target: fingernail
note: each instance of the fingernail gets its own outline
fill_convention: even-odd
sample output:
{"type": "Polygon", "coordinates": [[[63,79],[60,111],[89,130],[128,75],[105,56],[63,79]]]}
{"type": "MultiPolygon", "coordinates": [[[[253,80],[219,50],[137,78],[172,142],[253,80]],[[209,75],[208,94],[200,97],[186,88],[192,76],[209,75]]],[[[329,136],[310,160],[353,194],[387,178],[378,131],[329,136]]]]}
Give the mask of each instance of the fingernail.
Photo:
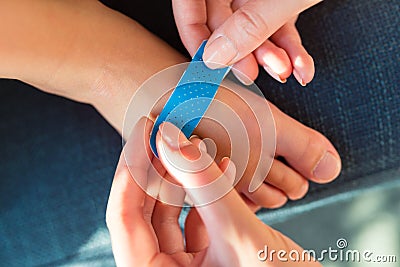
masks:
{"type": "Polygon", "coordinates": [[[278,81],[282,83],[286,83],[287,80],[286,79],[282,79],[279,75],[280,74],[275,73],[268,65],[264,65],[264,68],[267,73],[273,78],[278,81]]]}
{"type": "Polygon", "coordinates": [[[180,130],[172,124],[168,122],[164,122],[166,123],[161,124],[159,128],[163,142],[167,144],[170,149],[175,150],[179,150],[180,144],[179,145],[179,140],[180,130]]]}
{"type": "Polygon", "coordinates": [[[303,86],[306,86],[307,85],[303,80],[300,74],[298,73],[296,69],[293,69],[293,74],[298,82],[303,86]]]}
{"type": "MultiPolygon", "coordinates": [[[[203,140],[200,140],[197,146],[198,146],[199,149],[205,152],[207,152],[207,148],[206,145],[203,140]]],[[[189,139],[189,141],[193,142],[191,141],[194,139],[200,139],[200,137],[196,135],[192,135],[189,139]]]]}
{"type": "Polygon", "coordinates": [[[238,52],[234,44],[229,39],[224,36],[221,36],[216,39],[210,43],[206,45],[205,50],[203,56],[203,61],[208,67],[212,69],[221,68],[227,66],[230,61],[235,58],[238,52]]]}
{"type": "Polygon", "coordinates": [[[241,72],[235,69],[232,69],[232,71],[236,78],[243,84],[247,86],[252,84],[254,82],[250,79],[245,75],[241,72]]]}
{"type": "Polygon", "coordinates": [[[203,151],[207,153],[207,149],[206,144],[202,141],[200,141],[199,144],[198,148],[203,151]]]}
{"type": "Polygon", "coordinates": [[[339,174],[340,168],[340,162],[332,153],[328,152],[325,153],[325,154],[317,164],[313,172],[314,176],[319,179],[324,180],[330,180],[334,178],[339,174]]]}
{"type": "Polygon", "coordinates": [[[180,151],[185,158],[189,160],[195,160],[199,158],[201,154],[198,148],[189,141],[181,132],[178,128],[169,122],[164,122],[160,127],[160,129],[162,140],[171,150],[176,151],[180,151]]]}
{"type": "Polygon", "coordinates": [[[200,139],[198,135],[193,134],[193,135],[190,136],[189,140],[196,139],[194,138],[200,139]]]}
{"type": "Polygon", "coordinates": [[[236,169],[235,165],[231,162],[229,157],[223,157],[220,162],[220,166],[222,164],[227,164],[227,166],[224,172],[226,177],[227,177],[230,185],[234,185],[235,181],[236,169]]]}

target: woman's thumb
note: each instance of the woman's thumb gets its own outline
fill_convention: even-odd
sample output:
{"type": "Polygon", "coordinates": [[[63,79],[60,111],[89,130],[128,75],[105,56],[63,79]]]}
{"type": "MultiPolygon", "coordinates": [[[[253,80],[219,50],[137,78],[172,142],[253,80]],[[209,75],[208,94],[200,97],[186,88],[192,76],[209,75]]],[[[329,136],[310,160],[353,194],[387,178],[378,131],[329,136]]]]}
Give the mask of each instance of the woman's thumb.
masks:
{"type": "Polygon", "coordinates": [[[235,179],[236,170],[234,164],[228,158],[224,158],[218,166],[207,152],[205,147],[198,138],[188,140],[179,129],[170,123],[163,123],[157,135],[157,148],[160,159],[162,163],[168,172],[185,190],[189,195],[196,206],[203,206],[214,202],[220,199],[233,190],[233,183],[235,179]]]}

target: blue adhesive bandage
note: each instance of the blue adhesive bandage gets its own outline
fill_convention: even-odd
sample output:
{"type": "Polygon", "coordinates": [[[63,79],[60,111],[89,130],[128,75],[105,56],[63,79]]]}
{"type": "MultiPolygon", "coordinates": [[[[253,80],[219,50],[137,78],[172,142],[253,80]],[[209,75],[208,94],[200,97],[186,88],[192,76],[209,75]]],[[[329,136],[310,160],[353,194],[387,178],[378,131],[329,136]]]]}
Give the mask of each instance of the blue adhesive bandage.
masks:
{"type": "Polygon", "coordinates": [[[150,145],[154,154],[158,157],[156,146],[156,137],[160,124],[164,122],[169,122],[173,124],[177,127],[189,138],[205,113],[214,98],[220,84],[229,71],[230,67],[212,70],[205,65],[202,58],[206,41],[203,41],[186,70],[183,74],[175,89],[172,93],[159,116],[156,119],[150,138],[150,145]]]}

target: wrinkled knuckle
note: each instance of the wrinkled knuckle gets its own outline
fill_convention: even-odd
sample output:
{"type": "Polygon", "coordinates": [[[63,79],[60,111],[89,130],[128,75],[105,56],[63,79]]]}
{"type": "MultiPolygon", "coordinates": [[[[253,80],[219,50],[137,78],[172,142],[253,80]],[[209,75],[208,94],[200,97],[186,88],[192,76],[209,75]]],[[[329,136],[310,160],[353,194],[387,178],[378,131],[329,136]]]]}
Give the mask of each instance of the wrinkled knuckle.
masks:
{"type": "Polygon", "coordinates": [[[147,222],[151,222],[153,215],[153,211],[151,210],[146,210],[146,208],[143,212],[143,219],[147,222]]]}
{"type": "Polygon", "coordinates": [[[162,214],[158,214],[161,215],[156,218],[155,217],[151,218],[153,219],[152,223],[157,225],[160,226],[164,227],[168,227],[172,225],[177,225],[178,223],[178,217],[176,216],[162,214]]]}
{"type": "Polygon", "coordinates": [[[266,22],[262,16],[258,13],[251,10],[243,7],[237,11],[236,18],[236,26],[243,31],[246,36],[251,38],[257,41],[263,41],[267,38],[266,34],[269,28],[266,22]]]}

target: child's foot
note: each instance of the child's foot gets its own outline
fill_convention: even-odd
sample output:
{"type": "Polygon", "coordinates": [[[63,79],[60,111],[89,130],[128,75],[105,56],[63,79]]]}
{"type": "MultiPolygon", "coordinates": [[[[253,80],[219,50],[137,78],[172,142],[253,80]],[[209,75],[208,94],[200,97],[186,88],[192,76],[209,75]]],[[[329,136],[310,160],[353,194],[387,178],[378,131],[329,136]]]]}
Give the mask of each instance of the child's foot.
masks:
{"type": "Polygon", "coordinates": [[[341,168],[341,160],[336,150],[327,138],[320,133],[298,122],[282,112],[276,107],[270,104],[275,119],[277,143],[276,144],[276,156],[264,184],[258,190],[253,193],[245,193],[247,198],[261,206],[272,208],[279,207],[286,203],[287,199],[296,200],[301,198],[307,193],[309,185],[309,180],[320,184],[327,183],[335,179],[339,175],[341,168]],[[283,157],[284,161],[279,160],[283,157]]]}
{"type": "MultiPolygon", "coordinates": [[[[248,171],[258,165],[260,154],[256,152],[260,146],[260,142],[269,142],[272,136],[260,136],[258,130],[257,119],[253,118],[251,114],[266,112],[262,107],[265,103],[265,99],[257,96],[247,96],[249,100],[247,104],[236,94],[231,92],[238,92],[242,96],[250,94],[242,89],[234,89],[225,91],[221,88],[217,95],[217,99],[223,100],[238,116],[247,129],[250,154],[246,166],[246,171],[236,188],[249,203],[256,207],[276,208],[285,204],[288,199],[295,200],[302,198],[307,193],[310,181],[318,183],[327,183],[333,180],[338,176],[341,169],[341,161],[338,153],[329,140],[320,133],[304,125],[285,114],[273,105],[269,103],[275,123],[276,133],[276,150],[271,169],[265,178],[259,177],[258,181],[265,180],[254,192],[249,192],[249,186],[254,172],[248,171]]],[[[211,121],[203,120],[199,126],[197,135],[203,138],[207,137],[215,141],[218,146],[218,154],[220,148],[224,149],[229,148],[229,136],[224,135],[224,132],[219,130],[219,126],[211,121]]],[[[259,163],[269,166],[268,157],[259,163]]],[[[226,151],[219,154],[220,158],[227,155],[226,151]]],[[[223,114],[219,116],[230,116],[223,114]]],[[[274,131],[271,129],[266,132],[274,131]]]]}
{"type": "MultiPolygon", "coordinates": [[[[301,124],[280,111],[277,107],[269,103],[262,97],[230,81],[225,81],[217,92],[215,99],[200,122],[194,133],[203,139],[208,138],[214,141],[216,147],[214,159],[218,162],[225,156],[230,157],[237,167],[240,180],[235,187],[238,192],[242,194],[249,204],[253,203],[255,207],[277,208],[286,203],[288,199],[294,200],[302,198],[308,190],[309,182],[326,183],[331,181],[337,177],[341,168],[341,163],[339,155],[331,143],[321,134],[301,124]],[[276,150],[274,145],[276,139],[276,150]]],[[[131,98],[132,111],[128,108],[127,114],[150,114],[154,119],[160,113],[168,97],[163,87],[152,88],[151,95],[146,91],[136,93],[135,97],[147,97],[142,99],[131,98]],[[147,103],[157,103],[153,108],[147,103]]],[[[127,128],[136,119],[127,115],[127,128]]],[[[173,68],[169,68],[167,73],[174,72],[173,68]]],[[[149,88],[145,86],[141,88],[149,88]]]]}

